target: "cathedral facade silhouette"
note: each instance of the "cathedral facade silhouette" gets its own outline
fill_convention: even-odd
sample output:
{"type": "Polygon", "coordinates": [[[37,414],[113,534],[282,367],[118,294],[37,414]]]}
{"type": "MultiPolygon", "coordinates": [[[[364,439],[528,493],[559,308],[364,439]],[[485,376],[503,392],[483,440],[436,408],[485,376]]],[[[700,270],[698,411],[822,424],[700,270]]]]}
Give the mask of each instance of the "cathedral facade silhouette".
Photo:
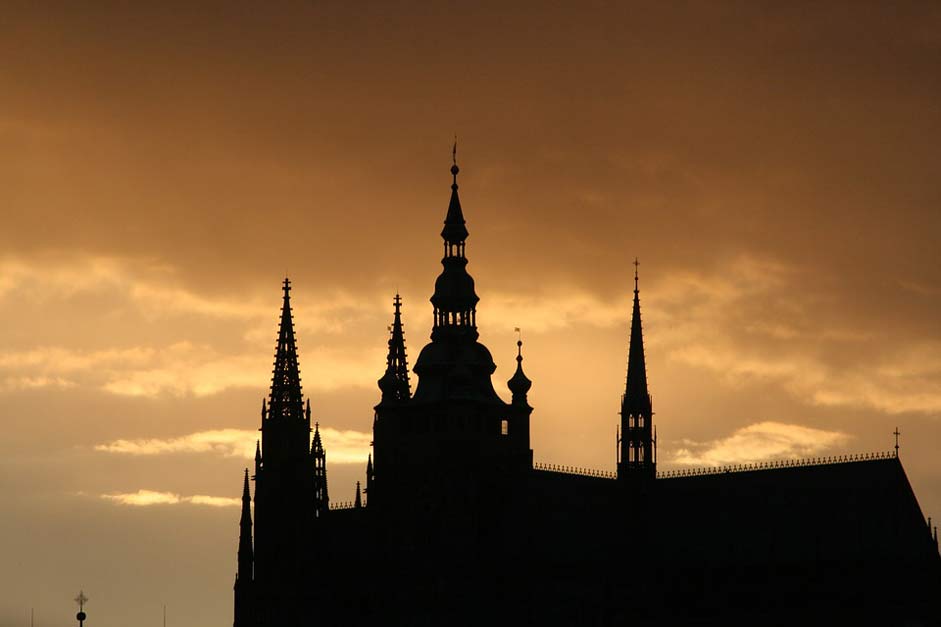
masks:
{"type": "Polygon", "coordinates": [[[234,627],[366,625],[583,625],[938,624],[941,567],[936,536],[924,519],[897,453],[658,474],[654,416],[647,382],[636,266],[626,385],[622,398],[616,474],[534,465],[530,439],[529,380],[524,373],[521,341],[506,403],[494,390],[492,353],[478,341],[475,284],[467,269],[467,230],[459,198],[456,162],[443,231],[443,268],[434,287],[432,337],[414,363],[415,389],[408,368],[400,298],[396,294],[385,371],[377,382],[381,395],[373,413],[373,451],[366,463],[365,502],[358,482],[353,507],[330,508],[325,444],[302,393],[288,282],[286,278],[270,395],[261,406],[261,437],[254,456],[254,517],[249,472],[245,470],[234,598],[234,627]]]}

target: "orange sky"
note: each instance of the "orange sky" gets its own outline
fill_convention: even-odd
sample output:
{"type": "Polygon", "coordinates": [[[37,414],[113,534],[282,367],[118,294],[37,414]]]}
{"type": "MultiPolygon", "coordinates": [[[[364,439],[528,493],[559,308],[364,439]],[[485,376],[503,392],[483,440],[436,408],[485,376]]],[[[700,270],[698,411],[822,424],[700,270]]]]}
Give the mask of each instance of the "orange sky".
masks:
{"type": "Polygon", "coordinates": [[[0,391],[5,438],[0,441],[0,528],[6,567],[0,575],[0,625],[25,625],[32,605],[38,627],[70,621],[79,586],[89,595],[89,625],[159,624],[162,603],[168,604],[168,626],[229,623],[241,479],[270,373],[283,275],[291,274],[304,388],[325,431],[332,500],[350,500],[361,477],[394,291],[402,291],[409,356],[414,358],[430,333],[430,297],[440,265],[440,229],[449,196],[450,143],[457,132],[470,271],[477,283],[480,336],[495,355],[498,391],[512,373],[516,326],[523,328],[536,461],[611,470],[618,405],[624,382],[634,256],[640,257],[642,309],[662,468],[887,450],[899,425],[905,466],[926,515],[941,516],[941,467],[935,452],[941,431],[941,262],[937,148],[941,143],[941,11],[934,3],[775,6],[751,2],[551,5],[281,2],[277,8],[228,3],[166,3],[147,9],[121,3],[40,8],[20,2],[5,8],[0,31],[0,391]]]}

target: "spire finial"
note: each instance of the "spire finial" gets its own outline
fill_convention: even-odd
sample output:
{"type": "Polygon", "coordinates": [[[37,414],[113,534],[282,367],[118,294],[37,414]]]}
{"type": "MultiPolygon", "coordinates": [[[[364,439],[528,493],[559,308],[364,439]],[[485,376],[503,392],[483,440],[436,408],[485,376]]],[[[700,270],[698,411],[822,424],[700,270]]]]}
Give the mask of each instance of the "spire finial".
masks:
{"type": "Polygon", "coordinates": [[[639,272],[638,273],[639,265],[639,261],[636,256],[633,264],[635,267],[635,274],[634,278],[635,282],[635,294],[638,290],[638,286],[639,272]]]}
{"type": "Polygon", "coordinates": [[[522,343],[521,336],[521,330],[519,327],[515,327],[514,330],[517,333],[518,339],[517,343],[518,351],[517,361],[518,363],[522,361],[521,352],[522,343]]]}
{"type": "Polygon", "coordinates": [[[899,437],[901,433],[897,426],[892,434],[895,436],[895,447],[894,445],[895,453],[895,457],[899,457],[899,437]]]}
{"type": "Polygon", "coordinates": [[[456,162],[457,140],[457,136],[455,133],[454,142],[452,148],[452,166],[450,170],[453,176],[453,184],[456,188],[457,184],[456,181],[456,177],[459,172],[459,168],[456,162]]]}

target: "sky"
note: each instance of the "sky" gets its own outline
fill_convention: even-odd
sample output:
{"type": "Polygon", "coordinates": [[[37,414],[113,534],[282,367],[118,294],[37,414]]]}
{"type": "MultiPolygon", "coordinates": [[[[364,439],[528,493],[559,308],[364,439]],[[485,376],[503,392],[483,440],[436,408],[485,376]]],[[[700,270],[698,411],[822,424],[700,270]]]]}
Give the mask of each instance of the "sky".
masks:
{"type": "Polygon", "coordinates": [[[648,376],[659,437],[659,468],[671,469],[888,451],[899,427],[902,461],[925,515],[941,517],[941,252],[941,191],[936,162],[941,138],[941,8],[935,3],[590,2],[574,3],[390,3],[5,3],[0,29],[0,447],[0,627],[26,625],[33,607],[36,627],[69,623],[80,587],[89,596],[87,626],[160,625],[165,604],[168,626],[225,625],[231,620],[242,469],[249,464],[273,360],[283,277],[290,275],[303,385],[323,432],[333,502],[350,501],[364,469],[394,293],[402,292],[407,350],[413,360],[430,335],[432,286],[440,268],[440,230],[449,199],[451,144],[457,134],[460,192],[470,234],[466,251],[479,296],[478,327],[498,366],[493,381],[506,400],[519,326],[531,389],[533,458],[539,462],[612,471],[620,395],[624,388],[634,265],[638,257],[648,376]]]}

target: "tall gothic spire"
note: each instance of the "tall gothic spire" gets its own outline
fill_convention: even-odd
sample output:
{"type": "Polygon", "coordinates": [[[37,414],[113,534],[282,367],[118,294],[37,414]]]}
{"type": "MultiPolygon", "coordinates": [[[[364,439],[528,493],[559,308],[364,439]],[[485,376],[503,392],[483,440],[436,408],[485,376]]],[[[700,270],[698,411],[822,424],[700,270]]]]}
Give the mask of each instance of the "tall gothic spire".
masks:
{"type": "Polygon", "coordinates": [[[244,476],[240,525],[240,533],[238,551],[238,561],[237,582],[250,582],[253,577],[253,556],[252,533],[251,499],[249,487],[249,477],[248,470],[246,467],[244,476]]]}
{"type": "Polygon", "coordinates": [[[634,294],[628,365],[625,394],[622,409],[630,413],[649,414],[651,407],[651,403],[648,391],[639,298],[638,277],[638,269],[639,263],[635,258],[634,294]]]}
{"type": "Polygon", "coordinates": [[[377,382],[382,393],[382,401],[404,401],[409,399],[411,395],[403,327],[401,316],[401,297],[397,292],[394,298],[394,314],[393,323],[390,328],[390,337],[388,344],[387,366],[384,376],[377,382]]]}
{"type": "Polygon", "coordinates": [[[459,169],[456,163],[456,142],[454,152],[455,157],[451,172],[453,178],[451,198],[441,235],[444,241],[444,256],[442,260],[443,270],[436,281],[434,294],[431,299],[434,309],[434,327],[432,339],[439,337],[444,333],[451,335],[469,335],[476,339],[476,305],[479,299],[475,292],[474,279],[466,272],[465,242],[469,234],[466,228],[458,192],[457,176],[459,169]]]}
{"type": "Polygon", "coordinates": [[[268,419],[287,418],[303,419],[302,395],[296,343],[290,301],[290,280],[285,278],[283,284],[283,304],[274,364],[268,415],[268,419]]]}
{"type": "Polygon", "coordinates": [[[639,299],[638,274],[639,262],[635,259],[634,294],[627,378],[625,392],[622,398],[618,469],[618,479],[637,479],[652,480],[656,475],[656,440],[652,423],[653,411],[647,383],[639,299]]]}

